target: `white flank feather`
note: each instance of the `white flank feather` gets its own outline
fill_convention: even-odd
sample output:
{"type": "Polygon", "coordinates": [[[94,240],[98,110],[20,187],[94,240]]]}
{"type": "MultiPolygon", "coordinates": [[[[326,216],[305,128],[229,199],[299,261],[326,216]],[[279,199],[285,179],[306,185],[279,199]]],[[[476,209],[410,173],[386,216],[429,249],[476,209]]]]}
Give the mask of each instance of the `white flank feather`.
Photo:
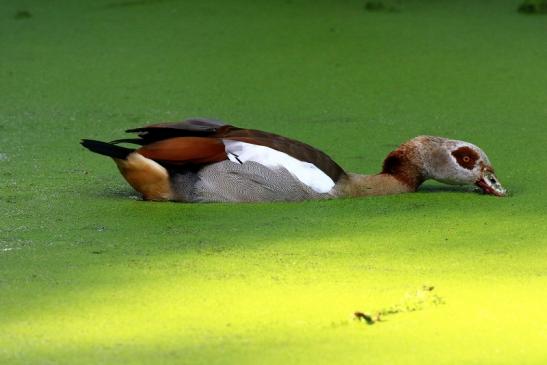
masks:
{"type": "Polygon", "coordinates": [[[268,147],[243,142],[224,139],[223,141],[228,158],[233,162],[242,163],[249,161],[253,161],[261,164],[271,169],[284,168],[300,181],[318,193],[327,193],[333,188],[335,184],[333,180],[319,168],[312,164],[307,162],[301,161],[287,154],[268,147]]]}

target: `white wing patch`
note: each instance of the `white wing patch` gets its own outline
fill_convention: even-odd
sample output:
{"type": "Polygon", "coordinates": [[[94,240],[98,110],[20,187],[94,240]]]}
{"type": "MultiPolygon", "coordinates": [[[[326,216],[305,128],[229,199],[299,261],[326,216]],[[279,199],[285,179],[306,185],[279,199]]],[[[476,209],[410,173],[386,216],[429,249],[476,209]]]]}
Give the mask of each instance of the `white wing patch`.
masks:
{"type": "Polygon", "coordinates": [[[333,180],[319,168],[312,164],[307,162],[301,161],[287,154],[268,147],[243,142],[224,139],[223,141],[228,158],[233,162],[242,163],[249,161],[253,161],[261,164],[273,170],[277,168],[284,168],[300,181],[318,193],[327,193],[333,188],[335,184],[333,180]]]}

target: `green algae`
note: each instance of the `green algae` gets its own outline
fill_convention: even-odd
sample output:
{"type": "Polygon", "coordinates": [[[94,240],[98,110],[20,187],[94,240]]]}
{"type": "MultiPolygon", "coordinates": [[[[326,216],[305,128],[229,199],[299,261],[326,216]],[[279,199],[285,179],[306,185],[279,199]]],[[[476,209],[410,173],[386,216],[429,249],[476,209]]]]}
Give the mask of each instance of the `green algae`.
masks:
{"type": "Polygon", "coordinates": [[[545,363],[547,289],[545,180],[546,98],[544,18],[519,16],[513,3],[408,1],[399,12],[365,12],[361,1],[224,2],[140,1],[86,3],[26,1],[24,7],[33,16],[22,21],[12,17],[23,7],[15,0],[0,3],[0,95],[0,363],[18,364],[41,363],[306,363],[545,363]],[[176,120],[192,116],[212,117],[301,139],[326,151],[351,172],[377,172],[385,155],[400,143],[422,133],[473,141],[485,150],[512,196],[504,199],[476,194],[472,189],[429,183],[416,194],[347,200],[282,204],[194,205],[140,202],[120,177],[111,161],[88,153],[78,145],[79,138],[119,138],[122,130],[158,120],[176,120]],[[381,326],[364,326],[349,320],[356,309],[386,310],[400,302],[401,294],[428,282],[434,283],[445,304],[389,316],[381,326]]]}

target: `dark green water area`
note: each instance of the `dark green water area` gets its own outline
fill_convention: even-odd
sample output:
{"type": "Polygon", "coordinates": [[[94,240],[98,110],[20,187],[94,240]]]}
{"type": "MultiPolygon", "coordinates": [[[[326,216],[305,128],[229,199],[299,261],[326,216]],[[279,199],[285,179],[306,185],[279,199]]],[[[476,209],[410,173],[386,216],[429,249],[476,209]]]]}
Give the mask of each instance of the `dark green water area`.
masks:
{"type": "Polygon", "coordinates": [[[123,0],[79,1],[3,0],[0,4],[0,364],[410,364],[546,364],[547,355],[547,15],[520,13],[518,1],[394,1],[374,10],[363,1],[344,0],[230,1],[123,0]],[[174,121],[196,116],[220,119],[243,127],[262,129],[305,141],[327,152],[348,171],[377,173],[385,156],[399,144],[422,133],[474,142],[486,151],[510,197],[498,198],[475,193],[471,187],[453,187],[427,182],[418,193],[358,199],[265,204],[191,204],[142,202],[128,187],[110,160],[90,153],[79,146],[79,138],[113,139],[123,137],[123,130],[156,121],[174,121]]]}

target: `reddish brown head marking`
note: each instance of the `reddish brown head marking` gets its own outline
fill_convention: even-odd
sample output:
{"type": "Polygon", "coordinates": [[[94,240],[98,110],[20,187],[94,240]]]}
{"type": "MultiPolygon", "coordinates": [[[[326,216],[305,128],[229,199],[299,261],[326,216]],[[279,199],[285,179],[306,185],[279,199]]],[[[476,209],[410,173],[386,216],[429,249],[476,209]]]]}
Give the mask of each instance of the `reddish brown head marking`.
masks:
{"type": "Polygon", "coordinates": [[[461,147],[452,152],[452,154],[456,159],[459,165],[467,169],[472,170],[480,156],[473,149],[469,147],[465,146],[466,147],[461,147]]]}
{"type": "Polygon", "coordinates": [[[383,166],[382,173],[389,174],[391,175],[414,190],[422,183],[424,179],[419,170],[410,160],[403,149],[397,149],[389,154],[384,161],[383,166]]]}

